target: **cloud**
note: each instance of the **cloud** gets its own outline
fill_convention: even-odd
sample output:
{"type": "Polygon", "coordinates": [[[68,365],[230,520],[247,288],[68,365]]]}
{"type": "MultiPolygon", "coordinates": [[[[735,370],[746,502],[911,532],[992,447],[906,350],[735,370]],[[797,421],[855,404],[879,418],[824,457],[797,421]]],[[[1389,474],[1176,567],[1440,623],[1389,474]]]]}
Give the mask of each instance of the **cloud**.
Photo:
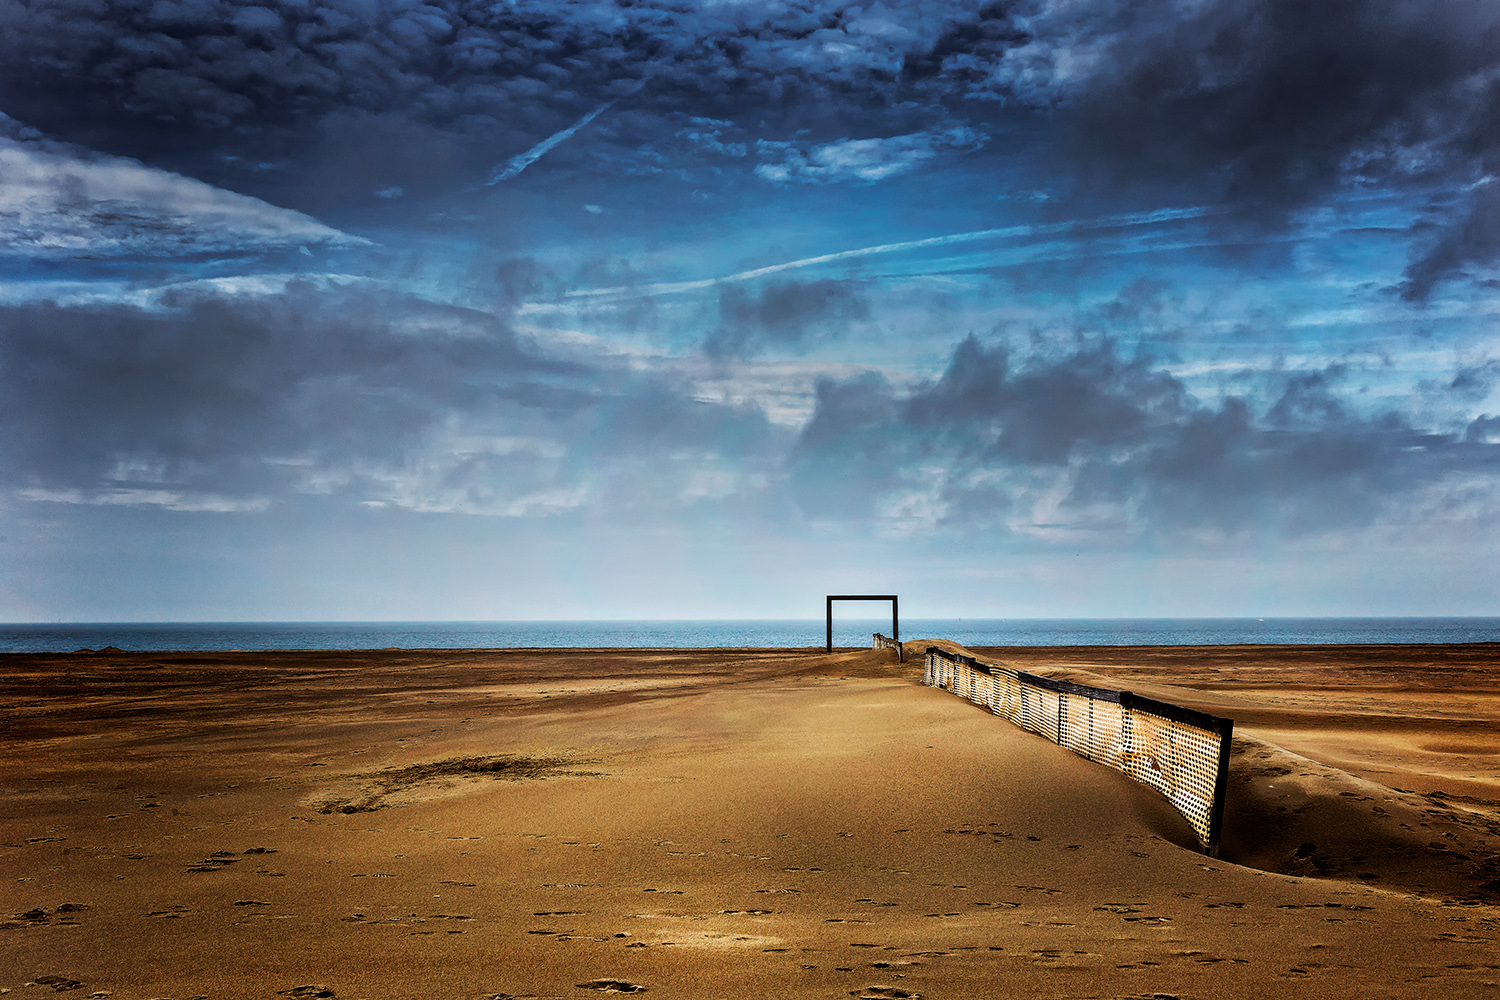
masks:
{"type": "Polygon", "coordinates": [[[700,502],[763,489],[790,437],[755,404],[699,400],[693,381],[666,368],[643,370],[630,359],[565,360],[517,339],[505,313],[447,306],[371,285],[331,286],[293,280],[277,289],[238,294],[204,284],[163,294],[151,308],[113,304],[0,306],[0,476],[20,501],[102,507],[134,506],[198,512],[265,511],[300,497],[323,496],[333,502],[520,517],[561,515],[582,508],[608,511],[611,517],[664,518],[700,502]]]}
{"type": "Polygon", "coordinates": [[[875,515],[881,499],[900,488],[912,453],[910,436],[902,433],[898,401],[889,383],[877,373],[867,373],[843,382],[825,378],[816,382],[814,413],[802,430],[788,461],[790,494],[807,517],[832,521],[863,521],[875,515]]]}
{"type": "Polygon", "coordinates": [[[503,323],[482,313],[439,306],[397,294],[361,288],[322,289],[295,281],[280,294],[227,296],[203,290],[178,293],[157,309],[105,305],[68,308],[44,304],[0,308],[0,438],[7,480],[49,490],[111,491],[124,488],[254,497],[315,488],[320,476],[352,474],[361,468],[398,465],[455,412],[480,417],[510,408],[565,409],[579,405],[579,390],[544,382],[564,378],[569,369],[526,354],[503,323]]]}
{"type": "Polygon", "coordinates": [[[915,426],[930,428],[968,456],[994,456],[1027,465],[1064,465],[1078,449],[1138,445],[1156,429],[1173,423],[1187,407],[1187,395],[1180,382],[1141,359],[1124,361],[1109,342],[1082,348],[1062,360],[1011,370],[1009,354],[999,349],[987,351],[972,336],[959,344],[945,373],[933,387],[916,392],[907,403],[907,420],[915,426]]]}
{"type": "MultiPolygon", "coordinates": [[[[1447,223],[1436,228],[1429,238],[1420,243],[1399,290],[1404,300],[1420,302],[1425,301],[1439,282],[1461,273],[1471,266],[1492,267],[1500,257],[1500,185],[1491,182],[1471,189],[1452,212],[1447,223]]],[[[1500,168],[1500,140],[1495,149],[1487,151],[1486,167],[1500,168]]]]}
{"type": "Polygon", "coordinates": [[[1421,303],[1439,283],[1494,264],[1500,251],[1493,236],[1500,148],[1495,120],[1500,11],[1481,0],[1327,0],[1169,0],[1106,4],[894,0],[864,7],[812,0],[686,6],[662,0],[613,7],[539,0],[494,5],[405,0],[373,8],[359,0],[279,1],[227,8],[206,0],[131,0],[99,6],[76,0],[40,0],[9,8],[0,42],[0,87],[12,113],[55,135],[327,217],[399,187],[408,206],[513,175],[550,151],[560,183],[598,173],[726,182],[744,171],[777,186],[878,183],[985,144],[988,165],[1019,146],[1036,155],[1025,181],[1084,213],[1103,196],[1140,208],[1184,203],[1236,207],[1221,223],[1251,233],[1284,227],[1299,211],[1374,190],[1401,193],[1412,247],[1400,294],[1421,303]],[[564,140],[592,121],[589,150],[571,150],[564,140]]]}
{"type": "Polygon", "coordinates": [[[182,512],[257,512],[266,510],[270,505],[266,498],[235,498],[202,493],[187,493],[158,489],[107,489],[89,492],[77,489],[59,490],[29,488],[18,491],[17,496],[26,501],[92,506],[153,507],[182,512]]]}
{"type": "Polygon", "coordinates": [[[961,124],[942,131],[931,131],[880,138],[839,140],[805,149],[794,143],[762,141],[756,145],[762,160],[755,168],[755,174],[774,184],[860,181],[871,183],[910,172],[947,151],[972,151],[981,147],[988,138],[982,133],[961,124]]]}
{"type": "MultiPolygon", "coordinates": [[[[757,5],[723,4],[690,9],[668,1],[608,7],[537,0],[479,6],[458,0],[401,0],[374,8],[357,0],[268,1],[228,10],[209,0],[125,0],[100,7],[75,0],[41,0],[9,11],[0,45],[0,78],[11,112],[57,135],[99,137],[90,144],[117,153],[163,152],[197,177],[269,161],[304,188],[348,174],[365,175],[367,191],[395,185],[414,191],[465,172],[491,173],[497,160],[524,166],[526,156],[610,102],[645,87],[662,123],[680,115],[701,119],[798,118],[801,101],[820,98],[829,111],[868,105],[871,95],[890,90],[905,51],[940,33],[968,4],[898,2],[866,9],[802,0],[757,5]],[[443,151],[441,159],[427,157],[426,177],[407,176],[406,149],[387,140],[394,130],[443,151]],[[209,162],[226,151],[241,167],[209,162]],[[379,151],[390,164],[367,163],[379,151]]],[[[274,184],[275,177],[239,175],[243,181],[274,184]]]]}
{"type": "Polygon", "coordinates": [[[714,358],[747,358],[774,347],[803,349],[809,337],[821,330],[837,336],[849,323],[868,319],[871,308],[858,286],[852,282],[825,279],[805,282],[793,281],[770,282],[755,293],[733,285],[722,287],[719,298],[719,322],[706,336],[702,344],[705,354],[714,358]]]}
{"type": "Polygon", "coordinates": [[[1435,235],[1416,246],[1402,291],[1408,299],[1424,300],[1437,282],[1460,274],[1467,265],[1493,262],[1500,251],[1494,232],[1496,194],[1476,182],[1500,167],[1500,137],[1493,112],[1500,95],[1500,10],[1491,4],[1459,0],[1420,4],[1399,0],[1330,0],[1322,3],[1162,0],[1086,13],[1061,5],[1027,22],[1037,49],[1054,69],[1044,101],[1055,110],[1059,157],[1081,172],[1082,190],[1237,206],[1234,225],[1274,229],[1308,206],[1373,190],[1406,193],[1407,212],[1435,226],[1435,235]]]}
{"type": "Polygon", "coordinates": [[[287,246],[368,244],[303,214],[120,157],[105,156],[41,138],[0,116],[8,134],[0,139],[0,253],[47,258],[89,257],[122,255],[179,256],[202,254],[240,254],[287,246]]]}
{"type": "Polygon", "coordinates": [[[816,412],[803,429],[788,465],[793,495],[809,517],[837,519],[879,518],[884,512],[921,510],[928,526],[973,525],[1030,535],[1100,529],[1112,536],[1255,532],[1290,535],[1365,527],[1395,513],[1425,490],[1455,488],[1474,476],[1490,477],[1500,465],[1500,446],[1488,444],[1492,420],[1481,416],[1459,432],[1422,430],[1395,409],[1358,414],[1336,391],[1342,368],[1266,376],[1259,391],[1208,405],[1193,396],[1182,382],[1144,357],[1125,359],[1109,340],[1023,357],[970,337],[958,344],[941,379],[900,394],[876,376],[818,384],[816,412]]]}
{"type": "Polygon", "coordinates": [[[694,116],[686,126],[677,130],[674,137],[686,142],[695,149],[733,159],[744,159],[749,155],[750,145],[732,122],[694,116]]]}

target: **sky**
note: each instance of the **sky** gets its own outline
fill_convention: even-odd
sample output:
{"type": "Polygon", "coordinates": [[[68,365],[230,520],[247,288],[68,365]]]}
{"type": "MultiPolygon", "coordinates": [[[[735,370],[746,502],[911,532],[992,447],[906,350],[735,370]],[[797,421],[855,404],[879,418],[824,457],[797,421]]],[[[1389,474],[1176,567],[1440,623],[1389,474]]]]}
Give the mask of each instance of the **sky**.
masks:
{"type": "Polygon", "coordinates": [[[1500,615],[1500,6],[1489,0],[893,0],[875,3],[460,0],[0,0],[0,621],[437,620],[819,617],[825,593],[894,593],[918,617],[1500,615]]]}

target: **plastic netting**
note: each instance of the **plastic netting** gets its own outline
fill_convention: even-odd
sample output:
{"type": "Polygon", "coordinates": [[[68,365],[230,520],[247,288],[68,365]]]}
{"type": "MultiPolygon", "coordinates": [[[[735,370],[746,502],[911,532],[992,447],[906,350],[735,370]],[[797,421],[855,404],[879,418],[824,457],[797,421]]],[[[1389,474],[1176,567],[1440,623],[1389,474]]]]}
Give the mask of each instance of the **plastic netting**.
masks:
{"type": "Polygon", "coordinates": [[[927,651],[923,683],[950,691],[1027,730],[1092,760],[1120,771],[1163,795],[1188,821],[1204,848],[1216,854],[1223,804],[1232,721],[1116,691],[1060,682],[993,664],[986,664],[933,647],[927,651]]]}

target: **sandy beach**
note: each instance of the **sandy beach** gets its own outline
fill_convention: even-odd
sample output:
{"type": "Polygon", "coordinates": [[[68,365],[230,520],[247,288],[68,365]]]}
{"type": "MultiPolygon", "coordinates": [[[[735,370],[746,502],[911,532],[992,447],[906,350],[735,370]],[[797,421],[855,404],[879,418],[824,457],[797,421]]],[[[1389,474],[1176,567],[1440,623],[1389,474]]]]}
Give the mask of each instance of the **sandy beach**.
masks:
{"type": "Polygon", "coordinates": [[[451,998],[570,997],[643,991],[665,997],[1500,997],[1500,647],[1464,646],[973,649],[977,655],[1053,676],[1133,691],[1237,720],[1222,858],[1205,858],[1184,820],[1157,794],[944,692],[921,686],[920,638],[903,665],[892,651],[633,650],[7,655],[0,658],[0,990],[21,996],[451,998]]]}

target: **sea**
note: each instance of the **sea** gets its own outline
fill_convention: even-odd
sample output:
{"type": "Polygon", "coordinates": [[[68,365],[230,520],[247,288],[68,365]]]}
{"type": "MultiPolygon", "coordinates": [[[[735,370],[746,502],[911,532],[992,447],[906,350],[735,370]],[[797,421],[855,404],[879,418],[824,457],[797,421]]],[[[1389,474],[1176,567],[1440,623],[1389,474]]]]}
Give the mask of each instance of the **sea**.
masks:
{"type": "MultiPolygon", "coordinates": [[[[823,647],[825,640],[824,619],[772,620],[604,620],[452,622],[320,622],[56,623],[0,624],[0,652],[65,652],[113,647],[130,651],[321,650],[472,648],[616,648],[823,647]]],[[[958,619],[904,619],[899,624],[904,638],[944,638],[966,646],[1171,645],[1428,643],[1500,642],[1500,617],[1377,617],[1365,618],[958,619]]],[[[834,646],[869,647],[873,632],[890,633],[891,618],[835,618],[834,646]]]]}

